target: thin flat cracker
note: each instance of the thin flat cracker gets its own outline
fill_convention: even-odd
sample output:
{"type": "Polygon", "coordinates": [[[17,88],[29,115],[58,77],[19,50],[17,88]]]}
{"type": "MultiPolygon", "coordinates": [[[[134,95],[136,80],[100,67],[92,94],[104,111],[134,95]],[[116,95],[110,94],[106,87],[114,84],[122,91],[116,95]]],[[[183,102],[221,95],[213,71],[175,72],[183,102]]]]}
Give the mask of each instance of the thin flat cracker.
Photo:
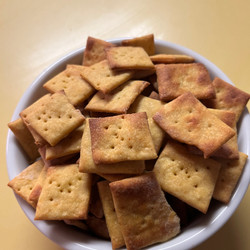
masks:
{"type": "Polygon", "coordinates": [[[118,222],[115,210],[111,192],[109,186],[109,182],[107,181],[98,182],[98,188],[103,207],[106,220],[107,226],[111,240],[112,245],[112,249],[116,249],[121,247],[125,245],[125,244],[122,233],[120,229],[120,226],[118,222]]]}
{"type": "Polygon", "coordinates": [[[14,192],[24,199],[27,202],[33,207],[35,208],[36,206],[36,202],[29,200],[29,197],[32,190],[44,166],[43,160],[39,160],[34,163],[30,165],[26,168],[18,175],[12,180],[8,183],[8,186],[12,188],[14,192]]]}
{"type": "Polygon", "coordinates": [[[139,113],[120,115],[109,117],[90,119],[89,122],[91,138],[92,152],[93,159],[96,164],[107,164],[125,161],[136,160],[146,160],[158,158],[154,146],[151,134],[149,128],[147,120],[147,116],[145,112],[141,112],[143,113],[139,113]]]}
{"type": "Polygon", "coordinates": [[[79,172],[77,164],[70,164],[72,165],[57,166],[49,167],[47,171],[46,181],[45,182],[37,204],[37,207],[35,216],[35,220],[52,220],[83,219],[87,219],[89,203],[90,199],[91,187],[91,175],[79,172]]]}
{"type": "Polygon", "coordinates": [[[207,99],[215,97],[215,93],[210,76],[208,71],[203,64],[199,63],[192,63],[188,64],[159,64],[155,66],[156,70],[158,86],[159,94],[161,101],[168,101],[172,100],[181,95],[187,92],[191,92],[197,99],[207,99]]]}
{"type": "Polygon", "coordinates": [[[106,180],[110,182],[116,181],[131,177],[135,176],[136,175],[128,174],[99,174],[101,173],[97,174],[106,180]]]}
{"type": "Polygon", "coordinates": [[[150,56],[150,60],[151,59],[153,63],[173,64],[174,63],[191,63],[195,61],[193,57],[186,55],[163,54],[157,54],[155,55],[150,56]]]}
{"type": "Polygon", "coordinates": [[[111,70],[109,67],[107,60],[104,60],[100,62],[93,65],[89,67],[84,67],[81,72],[81,76],[92,85],[95,89],[104,93],[105,94],[116,88],[125,82],[132,78],[132,77],[134,73],[131,71],[125,71],[119,72],[111,70]]]}
{"type": "Polygon", "coordinates": [[[153,34],[149,34],[149,35],[142,36],[140,37],[136,37],[132,39],[123,40],[122,42],[122,46],[128,46],[141,47],[146,51],[148,55],[154,55],[155,53],[154,35],[153,34]]]}
{"type": "Polygon", "coordinates": [[[79,163],[79,171],[82,172],[88,173],[107,174],[140,174],[144,171],[145,167],[145,165],[144,161],[128,161],[111,164],[100,164],[96,165],[93,160],[92,156],[91,145],[91,138],[89,126],[89,118],[86,119],[85,127],[82,139],[81,145],[81,149],[79,163]]]}
{"type": "Polygon", "coordinates": [[[211,159],[205,159],[201,156],[191,155],[184,146],[177,142],[169,141],[162,152],[157,161],[153,170],[161,187],[165,192],[169,193],[205,214],[209,206],[220,169],[220,163],[211,159]]]}
{"type": "Polygon", "coordinates": [[[154,120],[174,139],[181,142],[198,147],[204,154],[205,158],[209,157],[212,153],[218,149],[226,142],[235,135],[235,131],[210,112],[207,108],[198,101],[190,92],[184,94],[172,101],[164,105],[153,117],[154,120]]]}
{"type": "Polygon", "coordinates": [[[134,101],[136,98],[149,84],[148,82],[144,81],[134,80],[136,81],[129,81],[125,83],[109,93],[105,95],[101,92],[99,92],[95,95],[93,97],[89,102],[85,108],[86,110],[98,112],[115,113],[119,114],[126,113],[130,106],[134,101]]]}
{"type": "Polygon", "coordinates": [[[95,91],[95,89],[86,81],[81,77],[81,68],[79,68],[84,66],[76,65],[69,65],[66,69],[48,81],[42,86],[51,93],[53,93],[57,92],[61,90],[64,90],[65,94],[68,98],[71,103],[75,106],[78,105],[88,99],[95,91]]]}
{"type": "Polygon", "coordinates": [[[158,153],[164,140],[165,136],[165,132],[158,125],[153,119],[154,114],[158,111],[163,107],[164,103],[158,100],[155,100],[151,98],[141,95],[140,95],[131,106],[129,110],[129,113],[131,113],[146,112],[147,114],[149,127],[152,137],[157,154],[158,153]]]}
{"type": "Polygon", "coordinates": [[[241,152],[239,154],[239,159],[237,160],[219,160],[219,161],[222,165],[216,185],[214,190],[213,197],[215,199],[225,203],[229,203],[230,200],[233,192],[238,182],[243,170],[248,157],[247,155],[241,152]]]}
{"type": "Polygon", "coordinates": [[[137,177],[130,178],[119,181],[113,182],[109,184],[111,191],[114,203],[116,214],[126,245],[127,249],[139,249],[155,243],[166,241],[178,234],[180,230],[180,224],[179,219],[175,212],[171,208],[167,202],[161,189],[155,177],[154,173],[151,172],[137,177]]]}
{"type": "Polygon", "coordinates": [[[84,116],[80,112],[80,111],[75,109],[73,105],[69,102],[67,98],[63,92],[57,92],[54,94],[45,96],[44,99],[41,99],[20,113],[22,119],[50,144],[52,146],[54,146],[76,128],[82,124],[84,120],[84,116]]]}
{"type": "Polygon", "coordinates": [[[105,48],[107,48],[115,46],[114,44],[107,42],[103,40],[92,37],[89,36],[87,40],[86,48],[85,48],[83,56],[83,60],[82,64],[85,66],[90,66],[103,60],[106,59],[106,55],[105,48]]]}
{"type": "Polygon", "coordinates": [[[134,70],[154,70],[154,66],[148,55],[143,48],[139,47],[132,47],[121,46],[117,47],[113,47],[106,49],[107,57],[108,62],[111,69],[116,70],[129,70],[127,69],[134,70]]]}
{"type": "Polygon", "coordinates": [[[21,146],[28,156],[30,160],[34,160],[39,157],[38,147],[37,146],[34,141],[34,139],[32,135],[29,130],[24,123],[21,118],[20,118],[16,120],[8,123],[8,127],[9,127],[15,136],[17,140],[20,144],[21,146]]]}

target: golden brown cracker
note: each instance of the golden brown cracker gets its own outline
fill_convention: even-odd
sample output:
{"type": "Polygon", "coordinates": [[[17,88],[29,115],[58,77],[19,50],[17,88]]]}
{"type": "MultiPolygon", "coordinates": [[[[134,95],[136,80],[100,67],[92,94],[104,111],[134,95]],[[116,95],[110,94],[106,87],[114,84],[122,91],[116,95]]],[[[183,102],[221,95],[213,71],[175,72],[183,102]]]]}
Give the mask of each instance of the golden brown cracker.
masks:
{"type": "Polygon", "coordinates": [[[152,62],[156,64],[157,63],[169,64],[180,63],[191,63],[195,61],[193,57],[187,55],[171,54],[158,54],[150,56],[150,58],[152,61],[152,62]]]}

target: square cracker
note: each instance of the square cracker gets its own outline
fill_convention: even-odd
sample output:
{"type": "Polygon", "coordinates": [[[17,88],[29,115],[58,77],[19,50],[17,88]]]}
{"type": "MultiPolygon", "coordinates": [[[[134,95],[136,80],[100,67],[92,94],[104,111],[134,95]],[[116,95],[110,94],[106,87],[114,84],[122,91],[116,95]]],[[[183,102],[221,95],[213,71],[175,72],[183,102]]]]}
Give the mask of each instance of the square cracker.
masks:
{"type": "Polygon", "coordinates": [[[220,165],[217,161],[210,159],[205,159],[201,156],[191,155],[187,149],[182,144],[173,141],[169,141],[162,152],[157,161],[153,170],[162,189],[193,207],[204,213],[206,213],[209,206],[220,169],[220,165]]]}
{"type": "Polygon", "coordinates": [[[110,237],[111,238],[112,248],[113,249],[119,248],[125,245],[125,244],[121,230],[117,218],[114,206],[113,200],[108,181],[102,181],[97,183],[98,187],[99,193],[103,207],[105,217],[110,237]]]}
{"type": "Polygon", "coordinates": [[[232,194],[236,186],[241,175],[248,157],[247,155],[241,152],[239,154],[239,159],[237,160],[219,160],[222,166],[219,175],[214,191],[213,196],[213,198],[222,202],[227,203],[230,201],[232,194]]]}
{"type": "Polygon", "coordinates": [[[209,100],[205,100],[205,105],[211,108],[218,109],[228,110],[232,111],[236,113],[236,120],[238,121],[250,97],[250,94],[247,93],[226,82],[221,79],[217,77],[212,82],[216,92],[216,98],[214,99],[209,100]]]}
{"type": "Polygon", "coordinates": [[[155,243],[166,241],[178,234],[180,230],[180,222],[178,217],[167,202],[163,193],[155,177],[154,173],[150,172],[140,176],[129,178],[119,181],[113,182],[109,184],[111,191],[118,220],[126,245],[127,249],[140,249],[155,243]]]}
{"type": "Polygon", "coordinates": [[[150,56],[150,60],[151,59],[153,63],[174,64],[172,63],[190,63],[194,62],[194,58],[190,56],[186,55],[182,55],[164,54],[157,54],[155,55],[150,56]]]}
{"type": "Polygon", "coordinates": [[[77,65],[68,65],[66,69],[45,83],[43,86],[46,89],[50,92],[53,93],[57,92],[61,90],[64,90],[65,94],[68,98],[71,103],[75,106],[78,105],[88,99],[95,91],[95,89],[86,81],[81,77],[80,73],[83,66],[77,65]]]}
{"type": "Polygon", "coordinates": [[[156,70],[158,86],[159,93],[161,101],[170,101],[186,92],[190,92],[198,99],[207,99],[215,97],[215,93],[214,88],[211,81],[210,76],[208,71],[203,64],[199,63],[193,63],[189,64],[160,64],[155,66],[156,70]]]}
{"type": "Polygon", "coordinates": [[[100,62],[93,65],[89,67],[84,67],[81,72],[81,76],[92,85],[95,89],[104,93],[105,94],[116,88],[133,77],[133,72],[131,71],[123,71],[119,72],[111,70],[109,67],[107,60],[104,60],[100,62]]]}
{"type": "Polygon", "coordinates": [[[35,208],[36,206],[36,202],[29,200],[29,197],[32,190],[41,172],[44,167],[44,164],[42,160],[37,161],[26,168],[18,175],[12,180],[8,183],[8,186],[12,188],[14,192],[24,199],[27,202],[33,207],[35,208]]]}
{"type": "Polygon", "coordinates": [[[70,103],[68,99],[63,92],[57,92],[51,95],[47,95],[42,99],[33,104],[20,113],[22,119],[50,144],[52,146],[54,146],[76,128],[82,124],[84,120],[84,116],[70,103]]]}
{"type": "Polygon", "coordinates": [[[85,66],[90,66],[103,60],[107,58],[106,57],[105,48],[107,48],[115,46],[114,44],[107,42],[103,40],[92,37],[89,36],[87,40],[86,48],[85,48],[83,56],[83,63],[81,63],[85,66]]]}
{"type": "Polygon", "coordinates": [[[123,40],[122,42],[122,46],[128,46],[141,47],[146,51],[148,55],[154,55],[155,53],[154,35],[153,34],[149,34],[149,35],[142,36],[140,37],[136,37],[132,39],[123,40]]]}
{"type": "Polygon", "coordinates": [[[174,139],[181,142],[198,147],[204,154],[205,158],[209,157],[212,153],[218,149],[226,142],[235,135],[235,131],[223,122],[213,114],[203,105],[189,92],[180,96],[174,100],[164,105],[152,118],[174,139]]]}
{"type": "Polygon", "coordinates": [[[158,100],[153,99],[142,95],[140,95],[131,106],[129,110],[129,113],[131,113],[146,112],[147,114],[149,127],[152,137],[157,154],[158,153],[164,140],[165,136],[165,132],[158,125],[153,119],[154,114],[158,111],[163,107],[164,103],[158,100]]]}
{"type": "Polygon", "coordinates": [[[54,220],[77,219],[87,219],[89,203],[90,199],[91,187],[91,175],[79,172],[77,164],[70,164],[72,165],[54,166],[48,168],[45,182],[37,204],[37,207],[35,216],[35,220],[54,220]]]}
{"type": "Polygon", "coordinates": [[[139,113],[120,115],[109,117],[90,119],[89,122],[91,138],[92,152],[93,159],[96,164],[107,164],[125,161],[138,160],[146,160],[158,158],[154,146],[151,134],[149,129],[146,112],[141,112],[143,113],[139,113]]]}
{"type": "Polygon", "coordinates": [[[82,138],[80,155],[79,164],[79,170],[80,172],[91,173],[95,173],[100,174],[98,173],[111,174],[140,174],[144,171],[145,167],[144,161],[127,161],[111,164],[100,164],[96,165],[93,160],[92,156],[91,145],[91,138],[89,126],[89,118],[86,119],[86,120],[84,132],[82,138]]]}
{"type": "Polygon", "coordinates": [[[134,80],[136,81],[129,81],[125,83],[109,93],[105,95],[101,92],[99,92],[95,95],[94,95],[85,108],[87,110],[98,112],[114,113],[123,114],[121,113],[126,113],[131,104],[133,103],[136,98],[149,84],[148,82],[144,81],[134,80]]]}
{"type": "Polygon", "coordinates": [[[30,160],[34,160],[39,157],[38,147],[37,146],[34,141],[34,139],[32,135],[29,130],[24,123],[21,118],[20,118],[16,120],[8,123],[8,127],[9,127],[15,136],[17,140],[20,144],[21,146],[28,156],[30,160]]]}
{"type": "Polygon", "coordinates": [[[120,46],[118,47],[113,47],[106,49],[107,57],[108,62],[111,69],[120,70],[128,70],[126,69],[135,70],[149,70],[154,69],[154,66],[148,55],[143,48],[140,47],[120,46]]]}

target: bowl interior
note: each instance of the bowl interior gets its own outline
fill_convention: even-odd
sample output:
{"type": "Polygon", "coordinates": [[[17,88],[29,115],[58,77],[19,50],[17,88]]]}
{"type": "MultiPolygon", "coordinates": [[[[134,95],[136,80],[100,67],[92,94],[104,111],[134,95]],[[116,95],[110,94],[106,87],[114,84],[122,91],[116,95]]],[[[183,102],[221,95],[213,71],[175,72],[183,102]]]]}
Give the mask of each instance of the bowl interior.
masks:
{"type": "MultiPolygon", "coordinates": [[[[199,217],[188,226],[182,230],[181,234],[169,241],[164,243],[154,245],[149,249],[189,249],[201,243],[217,231],[230,217],[237,208],[245,193],[248,187],[250,179],[250,165],[247,161],[245,168],[231,200],[229,204],[227,205],[214,201],[211,204],[207,214],[199,217]]],[[[80,231],[61,222],[34,221],[34,210],[24,201],[16,195],[17,200],[28,218],[39,230],[54,242],[66,249],[113,249],[109,241],[102,240],[80,231]]],[[[13,115],[12,120],[17,119],[21,111],[41,96],[46,93],[42,86],[49,79],[64,69],[67,64],[81,64],[84,47],[67,55],[52,65],[38,76],[38,77],[31,85],[24,94],[17,106],[13,115]]],[[[230,79],[217,67],[209,61],[200,55],[188,49],[178,45],[164,41],[156,40],[156,53],[182,54],[186,54],[194,57],[197,62],[201,62],[207,67],[212,79],[216,76],[221,78],[227,82],[231,83],[230,79]]],[[[23,169],[29,165],[27,160],[22,150],[19,146],[12,132],[9,129],[7,140],[7,148],[6,146],[8,172],[10,180],[20,173],[23,169]]],[[[239,123],[238,129],[239,133],[238,137],[239,145],[239,150],[249,155],[250,153],[250,133],[249,129],[250,119],[246,108],[239,123]]],[[[118,44],[123,38],[109,41],[118,44]]]]}

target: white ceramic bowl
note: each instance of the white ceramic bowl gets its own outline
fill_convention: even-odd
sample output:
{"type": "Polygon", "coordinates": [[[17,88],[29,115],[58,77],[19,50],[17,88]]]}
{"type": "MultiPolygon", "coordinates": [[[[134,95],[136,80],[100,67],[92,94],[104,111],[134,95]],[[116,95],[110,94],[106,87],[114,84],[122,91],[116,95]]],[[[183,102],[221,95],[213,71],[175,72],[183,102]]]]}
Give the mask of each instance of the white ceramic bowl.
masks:
{"type": "MultiPolygon", "coordinates": [[[[214,201],[210,207],[207,214],[198,218],[181,232],[177,237],[167,242],[154,245],[149,249],[191,249],[207,239],[223,226],[232,215],[240,203],[248,187],[250,179],[250,164],[248,161],[238,184],[234,192],[230,203],[227,205],[214,201]]],[[[77,250],[88,249],[101,249],[99,250],[111,249],[111,243],[83,233],[61,222],[34,221],[34,210],[24,201],[16,195],[17,201],[31,222],[45,235],[50,239],[65,249],[77,250]]],[[[18,104],[12,118],[13,121],[18,118],[20,112],[39,97],[45,93],[42,86],[46,81],[64,69],[67,64],[81,64],[84,47],[69,54],[56,62],[39,75],[27,90],[18,104]]],[[[156,40],[156,53],[164,53],[186,54],[194,57],[196,61],[204,64],[210,72],[212,79],[216,76],[221,78],[227,82],[231,83],[230,79],[217,67],[209,61],[200,55],[184,47],[168,42],[156,40]]],[[[29,165],[22,151],[16,141],[13,134],[9,131],[7,139],[7,162],[9,178],[11,180],[25,168],[29,165]]],[[[239,123],[239,149],[250,156],[250,117],[246,108],[239,123]]],[[[114,43],[119,44],[123,38],[109,41],[114,43]]]]}

